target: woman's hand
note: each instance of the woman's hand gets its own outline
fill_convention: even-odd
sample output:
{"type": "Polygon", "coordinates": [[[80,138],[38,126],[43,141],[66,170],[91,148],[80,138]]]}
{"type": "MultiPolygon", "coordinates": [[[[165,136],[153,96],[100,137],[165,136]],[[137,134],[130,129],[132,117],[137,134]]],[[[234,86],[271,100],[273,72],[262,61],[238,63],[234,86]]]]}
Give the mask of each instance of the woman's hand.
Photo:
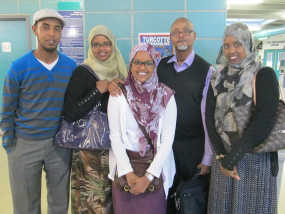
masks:
{"type": "Polygon", "coordinates": [[[138,178],[134,186],[132,187],[131,188],[130,193],[135,194],[133,195],[138,195],[144,193],[148,187],[150,183],[150,182],[146,176],[141,176],[143,177],[138,177],[138,178]]]}
{"type": "Polygon", "coordinates": [[[220,168],[222,173],[226,176],[229,176],[237,180],[240,180],[240,178],[238,174],[237,168],[235,167],[234,166],[233,170],[229,170],[224,168],[223,167],[220,163],[220,168]]]}
{"type": "Polygon", "coordinates": [[[106,80],[101,80],[96,82],[96,87],[99,91],[101,94],[102,94],[108,91],[108,87],[110,83],[110,81],[106,80]]]}
{"type": "Polygon", "coordinates": [[[115,79],[111,81],[108,87],[108,90],[111,96],[118,96],[122,94],[121,88],[118,86],[118,82],[119,83],[123,84],[125,82],[120,79],[115,79]]]}
{"type": "Polygon", "coordinates": [[[140,177],[136,176],[133,172],[129,172],[131,173],[126,174],[126,177],[128,185],[132,188],[136,183],[138,178],[140,177]]]}

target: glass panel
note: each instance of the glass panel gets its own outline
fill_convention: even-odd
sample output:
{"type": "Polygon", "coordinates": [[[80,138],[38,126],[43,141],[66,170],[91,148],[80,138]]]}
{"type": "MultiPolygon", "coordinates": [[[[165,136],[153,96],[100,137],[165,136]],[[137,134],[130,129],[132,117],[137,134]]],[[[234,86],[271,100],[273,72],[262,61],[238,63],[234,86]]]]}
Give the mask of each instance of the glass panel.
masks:
{"type": "Polygon", "coordinates": [[[271,67],[273,67],[273,54],[274,53],[270,52],[266,54],[266,64],[264,65],[271,67]]]}
{"type": "Polygon", "coordinates": [[[280,70],[280,75],[281,73],[281,69],[283,74],[285,71],[285,52],[278,52],[278,58],[277,65],[277,69],[280,70]]]}

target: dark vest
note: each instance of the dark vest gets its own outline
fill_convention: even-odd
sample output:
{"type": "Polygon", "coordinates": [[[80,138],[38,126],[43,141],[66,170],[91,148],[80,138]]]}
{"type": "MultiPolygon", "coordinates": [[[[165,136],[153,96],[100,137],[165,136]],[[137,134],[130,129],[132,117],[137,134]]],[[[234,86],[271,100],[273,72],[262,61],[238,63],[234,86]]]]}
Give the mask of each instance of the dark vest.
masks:
{"type": "Polygon", "coordinates": [[[177,120],[175,138],[173,147],[177,170],[177,173],[186,178],[191,177],[195,170],[197,165],[200,163],[204,153],[204,133],[201,115],[201,104],[202,94],[206,77],[210,66],[204,59],[197,55],[196,54],[192,65],[182,72],[176,72],[172,63],[166,63],[171,57],[164,58],[160,62],[157,70],[158,72],[159,80],[164,83],[175,91],[175,98],[177,105],[177,120]]]}

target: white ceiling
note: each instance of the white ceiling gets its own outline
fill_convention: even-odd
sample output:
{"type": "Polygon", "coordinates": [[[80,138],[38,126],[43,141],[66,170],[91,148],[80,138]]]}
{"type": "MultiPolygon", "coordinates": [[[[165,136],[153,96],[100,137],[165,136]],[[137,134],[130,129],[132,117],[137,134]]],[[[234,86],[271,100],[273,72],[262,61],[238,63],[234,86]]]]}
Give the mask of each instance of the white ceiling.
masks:
{"type": "MultiPolygon", "coordinates": [[[[265,1],[261,4],[257,5],[228,5],[227,16],[227,17],[231,23],[232,18],[233,19],[241,19],[239,20],[245,22],[249,25],[253,24],[252,25],[258,28],[261,28],[258,30],[265,30],[277,28],[285,27],[285,0],[263,0],[265,1]],[[247,20],[242,20],[245,19],[247,20]]],[[[256,29],[252,30],[256,32],[256,29]]],[[[246,1],[250,1],[252,0],[248,0],[246,1]]]]}

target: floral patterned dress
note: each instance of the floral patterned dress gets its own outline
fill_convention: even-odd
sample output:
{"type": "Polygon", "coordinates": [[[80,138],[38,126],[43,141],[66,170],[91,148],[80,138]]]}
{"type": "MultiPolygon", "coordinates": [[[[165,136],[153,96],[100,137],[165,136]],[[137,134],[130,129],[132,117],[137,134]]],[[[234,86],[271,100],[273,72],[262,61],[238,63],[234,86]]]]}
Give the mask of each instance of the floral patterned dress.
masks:
{"type": "Polygon", "coordinates": [[[112,199],[112,195],[111,182],[108,178],[109,164],[108,158],[109,154],[109,150],[88,151],[76,150],[73,152],[72,163],[71,182],[72,214],[113,214],[112,199]]]}

